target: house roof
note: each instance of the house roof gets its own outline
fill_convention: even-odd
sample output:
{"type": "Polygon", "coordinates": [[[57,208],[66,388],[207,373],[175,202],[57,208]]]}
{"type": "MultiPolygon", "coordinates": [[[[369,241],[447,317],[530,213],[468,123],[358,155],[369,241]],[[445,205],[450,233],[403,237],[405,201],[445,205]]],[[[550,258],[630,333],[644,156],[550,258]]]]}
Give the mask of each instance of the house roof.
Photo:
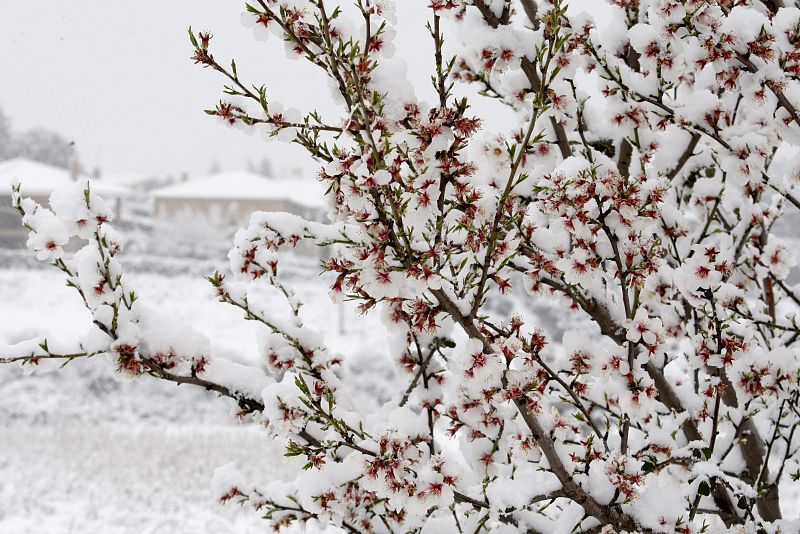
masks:
{"type": "Polygon", "coordinates": [[[128,187],[134,187],[156,181],[165,181],[165,179],[153,173],[137,172],[106,172],[104,171],[101,176],[101,180],[117,185],[128,187]]]}
{"type": "Polygon", "coordinates": [[[157,189],[153,194],[154,198],[171,199],[187,199],[248,200],[252,199],[271,200],[287,200],[305,207],[323,207],[324,185],[315,180],[302,179],[267,178],[255,173],[247,172],[225,172],[157,189]]]}
{"type": "MultiPolygon", "coordinates": [[[[70,173],[65,169],[23,158],[16,158],[0,162],[0,194],[10,194],[12,185],[19,182],[22,187],[23,195],[48,196],[53,190],[73,183],[70,173]]],[[[129,189],[119,185],[104,183],[100,180],[96,180],[81,176],[80,180],[89,180],[93,190],[102,196],[111,197],[121,197],[130,194],[129,189]]]]}

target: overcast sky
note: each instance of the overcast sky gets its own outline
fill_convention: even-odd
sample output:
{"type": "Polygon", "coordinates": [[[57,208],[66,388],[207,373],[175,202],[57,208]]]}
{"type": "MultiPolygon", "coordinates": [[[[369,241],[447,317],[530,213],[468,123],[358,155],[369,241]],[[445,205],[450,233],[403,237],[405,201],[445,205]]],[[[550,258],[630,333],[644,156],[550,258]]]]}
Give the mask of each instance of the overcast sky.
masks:
{"type": "MultiPolygon", "coordinates": [[[[195,30],[210,29],[215,35],[212,51],[219,60],[235,56],[241,77],[266,85],[272,98],[301,109],[331,110],[327,87],[319,72],[303,62],[287,60],[280,40],[254,41],[251,31],[240,24],[243,2],[235,0],[99,0],[44,1],[0,0],[0,108],[9,116],[16,131],[43,125],[76,142],[78,152],[87,169],[99,166],[107,171],[140,171],[206,173],[215,161],[226,169],[238,169],[266,157],[273,160],[273,167],[279,171],[296,166],[314,168],[299,148],[246,135],[227,128],[201,111],[217,102],[223,82],[218,75],[193,64],[186,29],[190,24],[195,30]]],[[[428,87],[430,72],[430,40],[423,25],[426,10],[416,9],[428,4],[428,0],[398,0],[401,30],[396,45],[412,66],[408,73],[418,87],[428,87]]],[[[597,0],[572,0],[584,5],[597,0]]]]}

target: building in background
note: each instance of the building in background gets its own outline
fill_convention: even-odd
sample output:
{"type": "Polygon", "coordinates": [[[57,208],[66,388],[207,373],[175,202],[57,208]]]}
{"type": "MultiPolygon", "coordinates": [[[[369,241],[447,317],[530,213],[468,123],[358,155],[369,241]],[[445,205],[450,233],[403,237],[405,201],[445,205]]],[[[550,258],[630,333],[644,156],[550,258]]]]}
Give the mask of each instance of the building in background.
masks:
{"type": "Polygon", "coordinates": [[[251,212],[261,211],[289,212],[311,220],[322,220],[324,216],[324,185],[314,179],[269,178],[253,172],[241,171],[218,173],[201,178],[189,180],[153,191],[153,215],[161,221],[190,218],[202,221],[216,228],[232,226],[240,227],[247,225],[251,212]]]}
{"type": "MultiPolygon", "coordinates": [[[[70,184],[78,179],[88,179],[66,169],[23,158],[15,158],[0,162],[0,245],[15,247],[24,242],[27,231],[22,227],[19,215],[11,204],[12,185],[20,182],[22,195],[33,199],[40,204],[47,206],[50,194],[56,189],[70,184]]],[[[115,221],[123,219],[123,202],[130,194],[130,190],[126,187],[117,184],[105,183],[102,179],[89,178],[92,190],[99,194],[113,207],[115,221]]]]}
{"type": "Polygon", "coordinates": [[[156,189],[165,187],[179,181],[171,176],[164,176],[153,173],[139,172],[104,172],[95,172],[95,175],[105,183],[116,185],[126,188],[136,194],[145,194],[156,189]]]}

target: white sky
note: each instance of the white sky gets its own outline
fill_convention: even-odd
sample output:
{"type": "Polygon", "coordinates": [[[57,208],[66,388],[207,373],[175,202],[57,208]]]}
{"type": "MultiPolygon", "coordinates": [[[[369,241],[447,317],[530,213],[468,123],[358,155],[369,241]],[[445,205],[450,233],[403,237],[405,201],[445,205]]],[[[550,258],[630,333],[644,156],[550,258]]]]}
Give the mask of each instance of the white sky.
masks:
{"type": "MultiPolygon", "coordinates": [[[[298,147],[248,136],[227,128],[201,111],[214,105],[221,94],[222,80],[217,74],[193,65],[186,27],[214,32],[212,51],[219,60],[235,56],[241,78],[267,85],[269,95],[288,106],[306,109],[332,110],[327,88],[320,72],[303,62],[286,60],[280,40],[258,41],[240,24],[243,0],[46,0],[35,2],[24,0],[0,0],[0,107],[9,116],[16,131],[43,125],[74,141],[86,168],[100,167],[107,171],[143,171],[204,174],[216,160],[225,169],[239,169],[264,157],[272,158],[275,171],[298,166],[311,170],[314,166],[298,147]]],[[[428,87],[431,65],[430,40],[424,27],[427,0],[397,0],[400,28],[396,46],[412,67],[409,74],[416,87],[428,87]]],[[[598,0],[572,0],[576,4],[596,4],[598,0]]]]}

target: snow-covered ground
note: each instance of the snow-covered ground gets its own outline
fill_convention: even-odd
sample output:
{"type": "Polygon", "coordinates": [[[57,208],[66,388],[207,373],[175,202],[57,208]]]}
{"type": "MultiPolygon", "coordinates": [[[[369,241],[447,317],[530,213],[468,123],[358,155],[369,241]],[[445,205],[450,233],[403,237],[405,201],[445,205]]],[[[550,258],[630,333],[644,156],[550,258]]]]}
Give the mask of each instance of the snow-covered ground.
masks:
{"type": "Polygon", "coordinates": [[[21,421],[3,427],[0,439],[0,532],[11,534],[34,533],[246,533],[263,531],[264,525],[249,513],[215,505],[209,496],[208,483],[215,467],[233,460],[254,475],[268,475],[276,467],[270,459],[279,456],[255,429],[217,424],[182,423],[175,427],[133,419],[126,424],[99,422],[89,425],[61,422],[43,425],[21,421]]]}
{"type": "MultiPolygon", "coordinates": [[[[231,461],[255,480],[282,477],[291,469],[277,444],[269,443],[257,427],[237,424],[229,417],[230,403],[203,391],[158,382],[146,377],[125,383],[114,379],[105,360],[76,361],[57,372],[24,375],[18,367],[0,366],[0,534],[121,533],[235,533],[263,532],[264,522],[244,511],[214,504],[209,486],[215,468],[231,461]]],[[[308,325],[322,325],[329,347],[347,355],[346,370],[367,400],[379,385],[393,378],[377,314],[362,318],[348,305],[337,306],[329,302],[325,282],[316,275],[312,262],[298,262],[288,278],[306,304],[302,311],[308,325]]],[[[0,268],[0,346],[44,334],[54,339],[87,330],[89,318],[76,294],[64,285],[61,274],[51,269],[0,268]]],[[[174,274],[175,264],[170,265],[171,274],[130,273],[128,279],[141,298],[180,319],[190,321],[211,339],[216,353],[257,363],[257,324],[243,320],[238,310],[215,301],[208,285],[199,274],[174,274]]],[[[184,265],[184,271],[197,271],[196,265],[184,265]]]]}

